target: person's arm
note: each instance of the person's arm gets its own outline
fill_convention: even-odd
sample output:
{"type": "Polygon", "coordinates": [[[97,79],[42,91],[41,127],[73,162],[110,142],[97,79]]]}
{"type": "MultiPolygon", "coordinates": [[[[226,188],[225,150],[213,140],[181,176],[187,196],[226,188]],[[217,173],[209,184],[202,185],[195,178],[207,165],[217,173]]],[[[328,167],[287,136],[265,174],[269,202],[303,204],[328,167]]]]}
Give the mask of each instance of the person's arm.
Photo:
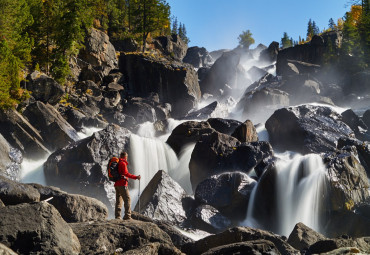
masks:
{"type": "Polygon", "coordinates": [[[119,169],[118,169],[120,174],[126,177],[133,179],[138,179],[138,176],[132,174],[128,172],[128,170],[127,166],[124,162],[120,161],[119,164],[119,169]]]}

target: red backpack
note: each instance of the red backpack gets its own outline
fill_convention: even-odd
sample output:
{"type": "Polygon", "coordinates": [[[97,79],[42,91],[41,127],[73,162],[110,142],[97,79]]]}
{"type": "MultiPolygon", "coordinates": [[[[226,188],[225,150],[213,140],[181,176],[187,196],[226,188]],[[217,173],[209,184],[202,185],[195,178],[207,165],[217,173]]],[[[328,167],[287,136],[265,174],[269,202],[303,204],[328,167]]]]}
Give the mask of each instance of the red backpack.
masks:
{"type": "Polygon", "coordinates": [[[107,169],[108,172],[108,176],[109,180],[115,182],[121,179],[126,179],[124,176],[119,174],[118,168],[119,158],[115,157],[112,157],[109,161],[107,169]]]}

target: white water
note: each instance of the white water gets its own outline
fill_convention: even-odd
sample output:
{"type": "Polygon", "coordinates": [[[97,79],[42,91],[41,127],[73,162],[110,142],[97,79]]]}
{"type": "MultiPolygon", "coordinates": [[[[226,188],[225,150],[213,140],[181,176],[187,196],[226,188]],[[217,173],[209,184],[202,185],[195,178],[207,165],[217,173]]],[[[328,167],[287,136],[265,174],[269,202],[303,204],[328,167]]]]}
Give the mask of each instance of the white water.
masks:
{"type": "MultiPolygon", "coordinates": [[[[320,208],[325,190],[325,174],[326,170],[324,165],[320,156],[316,154],[309,154],[304,156],[288,152],[283,154],[277,155],[280,159],[276,162],[277,174],[276,186],[277,202],[277,214],[275,220],[277,224],[277,233],[283,235],[288,236],[299,221],[313,229],[320,232],[320,208]]],[[[261,228],[264,222],[257,222],[253,217],[253,207],[256,201],[255,200],[257,189],[257,184],[252,192],[248,207],[247,217],[243,224],[244,225],[261,228]]]]}

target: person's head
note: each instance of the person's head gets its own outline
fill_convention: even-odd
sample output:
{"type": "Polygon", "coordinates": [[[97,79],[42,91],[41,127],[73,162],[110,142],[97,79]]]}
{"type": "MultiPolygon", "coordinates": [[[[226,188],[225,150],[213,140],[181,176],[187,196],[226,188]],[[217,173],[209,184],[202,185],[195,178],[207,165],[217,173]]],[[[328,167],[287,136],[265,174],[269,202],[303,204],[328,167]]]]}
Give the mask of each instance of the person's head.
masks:
{"type": "Polygon", "coordinates": [[[122,151],[120,155],[120,158],[127,159],[128,155],[128,153],[124,151],[122,151]]]}

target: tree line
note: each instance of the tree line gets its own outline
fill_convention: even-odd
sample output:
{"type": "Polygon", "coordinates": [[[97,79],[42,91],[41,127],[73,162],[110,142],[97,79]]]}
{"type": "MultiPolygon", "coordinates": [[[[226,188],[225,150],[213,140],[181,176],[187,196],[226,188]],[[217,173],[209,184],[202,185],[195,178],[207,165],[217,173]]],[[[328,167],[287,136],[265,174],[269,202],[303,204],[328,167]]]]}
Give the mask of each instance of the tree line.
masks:
{"type": "MultiPolygon", "coordinates": [[[[26,70],[40,70],[48,74],[63,85],[70,72],[69,60],[72,55],[77,55],[79,50],[84,46],[84,39],[87,31],[92,27],[103,30],[114,40],[134,38],[143,46],[149,37],[171,34],[170,5],[164,0],[0,0],[0,108],[6,108],[13,107],[28,96],[27,91],[20,89],[20,80],[24,78],[26,70]]],[[[181,25],[181,29],[176,32],[186,36],[185,25],[181,25]]]]}

